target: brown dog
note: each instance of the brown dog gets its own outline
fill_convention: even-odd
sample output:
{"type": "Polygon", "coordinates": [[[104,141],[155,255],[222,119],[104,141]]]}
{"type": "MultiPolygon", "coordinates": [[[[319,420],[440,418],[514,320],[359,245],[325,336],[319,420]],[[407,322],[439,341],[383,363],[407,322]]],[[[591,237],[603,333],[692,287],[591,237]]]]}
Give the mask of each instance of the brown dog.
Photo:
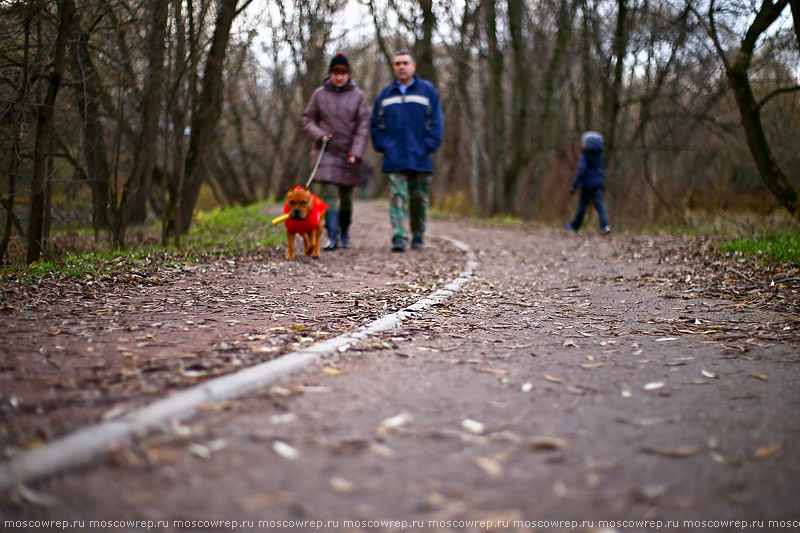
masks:
{"type": "Polygon", "coordinates": [[[328,207],[323,201],[310,192],[308,188],[298,186],[287,193],[287,202],[284,209],[284,214],[289,214],[289,218],[284,223],[287,230],[287,240],[288,248],[286,259],[294,259],[294,242],[296,233],[302,235],[304,243],[304,255],[319,259],[320,246],[324,215],[328,207]]]}

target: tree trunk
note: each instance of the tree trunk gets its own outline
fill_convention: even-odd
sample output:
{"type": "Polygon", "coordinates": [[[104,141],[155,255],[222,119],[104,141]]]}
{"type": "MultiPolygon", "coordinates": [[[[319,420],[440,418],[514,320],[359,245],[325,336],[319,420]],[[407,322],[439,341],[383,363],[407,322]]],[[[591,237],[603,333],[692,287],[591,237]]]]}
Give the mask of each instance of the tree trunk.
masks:
{"type": "Polygon", "coordinates": [[[514,66],[513,87],[512,91],[511,130],[509,163],[504,172],[503,181],[503,203],[506,209],[510,208],[515,211],[514,200],[517,196],[517,188],[521,175],[531,156],[528,135],[528,128],[530,109],[531,76],[526,50],[526,43],[523,33],[524,9],[524,0],[508,0],[508,15],[514,66]]]}
{"type": "Polygon", "coordinates": [[[158,127],[158,123],[163,97],[165,41],[169,0],[149,0],[150,22],[145,51],[148,58],[148,68],[144,84],[141,124],[141,131],[136,141],[133,169],[124,187],[120,203],[116,234],[119,238],[118,246],[125,247],[125,230],[131,222],[143,222],[146,216],[146,204],[149,197],[153,171],[156,162],[158,127]]]}
{"type": "Polygon", "coordinates": [[[207,159],[211,154],[211,145],[215,136],[214,131],[221,113],[223,98],[223,68],[233,20],[236,13],[237,0],[218,0],[217,9],[217,19],[204,74],[203,85],[191,122],[191,137],[185,165],[185,179],[180,195],[180,228],[182,233],[186,233],[191,226],[193,212],[199,196],[200,189],[207,174],[207,159]]]}
{"type": "Polygon", "coordinates": [[[111,201],[110,192],[111,171],[105,144],[105,132],[100,118],[101,112],[101,90],[98,75],[93,66],[88,48],[89,35],[82,29],[80,19],[74,21],[71,36],[72,45],[70,49],[71,68],[74,79],[79,81],[75,85],[75,101],[83,139],[83,152],[86,163],[86,177],[92,193],[93,215],[93,225],[96,233],[102,230],[111,228],[114,208],[111,201]]]}
{"type": "Polygon", "coordinates": [[[373,21],[373,25],[375,29],[378,46],[388,65],[390,73],[392,70],[393,59],[392,54],[393,52],[389,50],[384,37],[383,34],[381,21],[378,19],[378,15],[375,6],[374,0],[367,0],[367,4],[373,21]]]}
{"type": "Polygon", "coordinates": [[[589,28],[589,23],[590,11],[585,0],[582,0],[582,29],[583,33],[582,44],[582,53],[583,51],[582,66],[583,100],[583,120],[581,129],[585,131],[593,129],[594,119],[594,106],[593,104],[595,95],[592,89],[593,71],[593,63],[591,51],[591,44],[589,28]]]}
{"type": "Polygon", "coordinates": [[[782,170],[774,156],[764,130],[758,105],[749,81],[747,69],[738,65],[726,73],[734,94],[748,147],[762,181],[783,207],[785,207],[797,222],[800,223],[800,199],[798,195],[798,191],[782,170]]]}
{"type": "Polygon", "coordinates": [[[613,72],[613,77],[610,81],[606,95],[604,120],[605,146],[604,152],[608,167],[613,167],[615,159],[617,123],[621,102],[621,95],[623,83],[624,59],[627,52],[628,40],[628,0],[617,0],[618,12],[612,48],[612,53],[615,60],[613,72]]]}
{"type": "Polygon", "coordinates": [[[486,119],[489,127],[488,142],[488,155],[491,167],[488,195],[491,200],[489,214],[494,215],[502,210],[503,202],[503,185],[502,180],[504,167],[505,119],[504,114],[502,77],[504,69],[502,52],[499,47],[497,36],[497,13],[495,0],[485,0],[484,18],[488,49],[488,58],[490,78],[486,88],[486,119]]]}
{"type": "Polygon", "coordinates": [[[43,103],[39,111],[35,144],[31,199],[31,205],[26,259],[29,264],[39,260],[42,250],[42,235],[45,217],[46,165],[54,123],[56,97],[59,90],[64,70],[67,36],[74,11],[74,5],[73,0],[61,0],[59,7],[59,23],[54,56],[54,60],[47,92],[43,103]]]}
{"type": "Polygon", "coordinates": [[[433,35],[436,26],[436,22],[432,0],[417,0],[422,11],[422,39],[417,39],[416,46],[416,58],[418,66],[417,71],[420,77],[429,81],[435,85],[437,81],[436,71],[434,66],[433,35]]]}
{"type": "Polygon", "coordinates": [[[569,44],[572,37],[572,26],[578,6],[578,0],[560,0],[558,13],[557,32],[552,55],[543,81],[544,89],[544,95],[541,113],[536,122],[536,129],[530,134],[534,140],[531,157],[535,157],[536,161],[532,175],[532,184],[529,198],[526,208],[522,210],[523,216],[531,216],[538,206],[536,205],[543,176],[553,157],[555,148],[559,140],[559,125],[563,123],[555,109],[559,98],[557,87],[561,85],[569,44]]]}
{"type": "Polygon", "coordinates": [[[22,73],[21,82],[15,104],[17,108],[16,119],[12,119],[12,126],[13,130],[11,143],[9,163],[9,176],[7,198],[2,202],[6,212],[6,222],[0,247],[0,265],[4,264],[4,259],[10,240],[15,217],[14,212],[14,202],[16,194],[16,181],[18,177],[20,162],[21,131],[24,123],[25,109],[27,104],[28,90],[30,75],[30,43],[31,25],[34,14],[33,4],[29,4],[25,13],[24,26],[24,35],[22,73]]]}
{"type": "Polygon", "coordinates": [[[800,224],[800,197],[796,188],[780,167],[772,151],[761,121],[760,109],[750,84],[748,71],[752,63],[755,47],[760,37],[780,16],[787,4],[787,0],[780,0],[774,4],[769,0],[763,0],[762,4],[746,33],[739,50],[737,60],[733,63],[729,62],[716,36],[712,35],[715,40],[715,45],[723,60],[727,77],[734,94],[749,150],[762,181],[783,207],[787,209],[796,221],[800,224]]]}
{"type": "MultiPolygon", "coordinates": [[[[175,245],[180,247],[180,209],[185,170],[185,134],[187,114],[194,104],[196,93],[196,61],[187,62],[187,38],[181,0],[172,0],[176,42],[175,63],[172,72],[176,73],[176,79],[170,83],[171,89],[168,96],[169,119],[171,123],[173,146],[171,152],[171,161],[165,159],[165,191],[167,195],[164,201],[164,211],[162,223],[162,244],[167,245],[171,237],[175,237],[175,245]],[[181,89],[185,83],[187,88],[184,101],[180,102],[181,89]]],[[[188,19],[190,26],[190,35],[193,35],[193,2],[190,0],[187,5],[188,19]]],[[[195,57],[194,50],[191,57],[195,57]]]]}

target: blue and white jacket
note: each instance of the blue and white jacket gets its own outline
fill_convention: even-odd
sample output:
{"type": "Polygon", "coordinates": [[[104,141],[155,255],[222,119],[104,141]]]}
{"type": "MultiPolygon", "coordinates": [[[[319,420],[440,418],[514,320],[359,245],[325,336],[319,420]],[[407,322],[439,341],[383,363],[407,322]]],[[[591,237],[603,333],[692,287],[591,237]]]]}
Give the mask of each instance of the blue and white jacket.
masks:
{"type": "Polygon", "coordinates": [[[371,123],[371,135],[374,148],[383,154],[382,171],[387,172],[415,171],[434,172],[433,154],[440,146],[444,133],[444,120],[439,95],[432,83],[415,76],[414,82],[407,87],[405,95],[401,92],[400,85],[397,80],[382,91],[376,100],[373,109],[371,123]]]}
{"type": "Polygon", "coordinates": [[[599,133],[593,132],[588,132],[582,136],[584,146],[578,164],[578,170],[571,187],[572,192],[578,188],[589,189],[597,189],[604,188],[605,176],[605,172],[602,158],[603,146],[603,138],[599,133]]]}

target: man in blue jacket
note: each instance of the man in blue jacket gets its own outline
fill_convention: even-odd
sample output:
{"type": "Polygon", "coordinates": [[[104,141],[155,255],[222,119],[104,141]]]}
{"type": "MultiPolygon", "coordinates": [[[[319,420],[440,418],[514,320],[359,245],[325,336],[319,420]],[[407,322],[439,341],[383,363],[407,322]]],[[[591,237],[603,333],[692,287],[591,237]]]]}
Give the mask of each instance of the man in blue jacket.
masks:
{"type": "Polygon", "coordinates": [[[393,67],[396,80],[382,91],[374,104],[371,122],[371,134],[374,148],[383,154],[382,170],[389,179],[391,196],[390,213],[392,228],[392,251],[403,252],[407,243],[406,220],[409,220],[412,249],[422,248],[426,222],[426,214],[429,202],[429,187],[433,170],[433,154],[440,146],[444,132],[444,122],[439,95],[434,86],[416,75],[416,63],[412,54],[407,49],[394,54],[393,67]]]}
{"type": "Polygon", "coordinates": [[[601,134],[593,131],[586,131],[581,138],[581,146],[582,150],[578,165],[578,170],[569,192],[573,195],[577,189],[581,189],[577,211],[572,222],[565,225],[567,229],[577,233],[581,226],[588,205],[591,201],[598,212],[600,231],[604,235],[611,231],[603,199],[605,174],[602,155],[604,140],[601,134]]]}

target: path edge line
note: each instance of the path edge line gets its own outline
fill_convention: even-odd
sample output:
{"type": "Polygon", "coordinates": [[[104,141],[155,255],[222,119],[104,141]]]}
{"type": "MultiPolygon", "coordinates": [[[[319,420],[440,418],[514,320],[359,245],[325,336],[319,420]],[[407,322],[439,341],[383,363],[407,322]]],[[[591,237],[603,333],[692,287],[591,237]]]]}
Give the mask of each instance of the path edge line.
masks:
{"type": "Polygon", "coordinates": [[[431,294],[400,310],[360,327],[356,330],[239,371],[216,378],[107,421],[83,428],[64,436],[41,448],[29,451],[0,464],[0,491],[7,491],[23,483],[88,463],[94,457],[107,453],[115,443],[130,442],[170,423],[188,418],[197,412],[201,406],[220,402],[240,396],[299,370],[326,355],[345,350],[351,344],[392,328],[416,314],[442,302],[454,294],[470,279],[477,264],[474,253],[465,243],[446,237],[439,237],[449,242],[465,253],[467,260],[464,268],[456,279],[431,294]]]}

